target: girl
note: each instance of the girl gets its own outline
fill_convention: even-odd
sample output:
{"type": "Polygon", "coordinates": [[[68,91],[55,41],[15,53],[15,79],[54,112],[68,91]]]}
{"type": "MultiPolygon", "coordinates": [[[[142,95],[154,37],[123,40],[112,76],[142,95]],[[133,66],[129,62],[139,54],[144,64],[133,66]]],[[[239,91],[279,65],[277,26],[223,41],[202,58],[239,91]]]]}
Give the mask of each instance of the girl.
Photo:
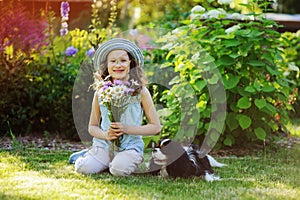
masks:
{"type": "Polygon", "coordinates": [[[126,82],[131,81],[137,85],[132,94],[128,96],[128,99],[125,110],[123,110],[119,122],[111,122],[108,115],[108,108],[101,102],[101,92],[96,92],[93,99],[88,131],[93,137],[93,142],[92,146],[84,156],[78,158],[75,162],[75,171],[84,174],[99,173],[108,168],[111,174],[118,176],[127,176],[136,170],[138,166],[143,160],[143,154],[144,144],[142,139],[142,135],[153,135],[157,134],[161,131],[161,127],[158,115],[156,111],[150,94],[148,90],[145,86],[147,82],[144,74],[142,68],[144,60],[141,50],[133,43],[128,40],[119,38],[115,38],[101,45],[95,53],[93,62],[94,66],[100,75],[102,80],[108,77],[113,82],[117,80],[126,82]],[[114,151],[113,158],[109,153],[112,147],[111,143],[116,140],[120,143],[114,151]],[[143,112],[147,118],[148,124],[142,125],[143,112]]]}

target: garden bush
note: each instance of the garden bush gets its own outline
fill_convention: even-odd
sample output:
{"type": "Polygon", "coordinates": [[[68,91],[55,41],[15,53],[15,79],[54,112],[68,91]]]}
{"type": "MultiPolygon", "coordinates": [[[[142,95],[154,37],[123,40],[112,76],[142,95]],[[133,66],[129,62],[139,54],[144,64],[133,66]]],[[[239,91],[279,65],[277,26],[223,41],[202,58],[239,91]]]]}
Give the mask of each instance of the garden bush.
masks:
{"type": "Polygon", "coordinates": [[[0,116],[1,120],[0,125],[1,135],[6,133],[12,129],[14,130],[26,133],[30,132],[33,122],[38,115],[38,111],[34,109],[36,92],[31,85],[31,80],[26,77],[29,70],[27,67],[28,63],[32,62],[32,54],[39,54],[43,45],[47,45],[45,41],[46,37],[43,31],[46,27],[47,19],[42,16],[31,16],[20,3],[11,1],[5,6],[0,8],[0,60],[0,83],[1,87],[0,100],[0,116]]]}
{"type": "Polygon", "coordinates": [[[102,27],[102,23],[96,20],[100,17],[98,11],[94,6],[93,18],[89,31],[80,29],[68,30],[68,12],[71,10],[67,2],[62,3],[62,15],[60,35],[56,33],[58,25],[54,12],[50,11],[41,11],[40,16],[32,16],[20,2],[15,3],[12,1],[1,8],[1,37],[0,43],[1,47],[0,56],[1,60],[0,65],[0,84],[3,89],[0,95],[0,99],[1,106],[0,111],[1,125],[0,123],[1,136],[11,133],[17,135],[54,134],[63,138],[74,139],[79,139],[73,118],[72,109],[72,98],[73,86],[77,75],[83,62],[89,63],[95,48],[106,39],[117,31],[113,26],[115,18],[115,6],[109,7],[111,11],[108,20],[107,27],[102,27]]]}
{"type": "Polygon", "coordinates": [[[291,101],[291,103],[294,103],[294,111],[290,111],[290,116],[293,118],[299,118],[300,116],[300,95],[299,91],[300,85],[300,78],[299,80],[300,72],[299,68],[300,64],[300,31],[299,29],[296,33],[288,32],[281,34],[280,40],[283,60],[282,61],[283,70],[283,74],[287,79],[292,81],[297,86],[294,90],[294,94],[293,92],[290,97],[291,101]]]}
{"type": "MultiPolygon", "coordinates": [[[[299,106],[297,86],[299,87],[299,34],[288,33],[280,34],[277,30],[278,24],[255,13],[244,15],[237,13],[229,13],[213,4],[215,8],[196,6],[190,13],[190,17],[177,22],[175,18],[184,18],[188,16],[187,11],[172,17],[167,15],[162,27],[177,28],[156,42],[163,48],[157,49],[145,50],[146,65],[150,67],[145,70],[150,79],[157,78],[156,83],[167,82],[171,89],[149,85],[155,102],[166,108],[158,109],[163,123],[162,136],[175,136],[182,140],[193,140],[196,132],[196,142],[200,143],[209,132],[211,143],[219,141],[216,147],[253,144],[252,142],[263,141],[276,138],[289,119],[289,115],[297,115],[292,105],[299,106]],[[219,122],[225,119],[225,125],[219,122]],[[166,19],[172,19],[171,23],[166,19]]],[[[94,6],[90,30],[73,29],[62,35],[55,34],[56,26],[53,12],[44,13],[35,21],[23,8],[13,9],[9,7],[1,8],[0,40],[0,83],[2,90],[0,97],[1,136],[11,132],[17,135],[23,135],[52,132],[69,139],[78,139],[72,113],[72,92],[77,75],[84,76],[92,73],[89,57],[95,48],[109,37],[119,32],[114,26],[116,7],[112,5],[112,13],[107,21],[107,27],[103,27],[99,19],[100,11],[94,6]],[[8,26],[3,25],[15,21],[8,26]],[[83,62],[89,63],[83,66],[83,62]]]]}
{"type": "MultiPolygon", "coordinates": [[[[198,144],[208,133],[213,144],[217,138],[217,134],[221,134],[217,147],[237,145],[247,146],[253,142],[269,141],[278,137],[283,130],[278,130],[290,121],[288,113],[294,109],[292,97],[295,92],[296,85],[295,81],[296,75],[284,76],[284,71],[291,63],[283,59],[283,51],[280,38],[280,34],[277,30],[278,24],[271,20],[267,20],[263,15],[253,13],[246,15],[238,13],[228,13],[222,9],[206,9],[197,5],[192,11],[191,18],[183,21],[184,24],[165,36],[161,41],[166,44],[165,48],[168,52],[164,66],[173,68],[178,74],[173,80],[174,85],[162,98],[167,102],[168,110],[165,114],[166,123],[163,132],[181,134],[179,127],[182,112],[178,95],[185,92],[184,88],[188,83],[194,88],[194,92],[198,101],[197,108],[200,113],[200,119],[198,123],[196,140],[198,144]],[[227,93],[223,98],[227,103],[227,114],[224,127],[209,127],[215,119],[210,117],[216,113],[220,113],[219,106],[223,103],[220,96],[216,105],[212,107],[211,91],[207,88],[216,86],[214,90],[219,89],[222,82],[227,93]],[[216,67],[221,76],[221,80],[215,73],[211,73],[216,67]],[[212,130],[216,134],[211,134],[212,130]]],[[[194,135],[187,129],[184,134],[189,137],[194,135]]]]}

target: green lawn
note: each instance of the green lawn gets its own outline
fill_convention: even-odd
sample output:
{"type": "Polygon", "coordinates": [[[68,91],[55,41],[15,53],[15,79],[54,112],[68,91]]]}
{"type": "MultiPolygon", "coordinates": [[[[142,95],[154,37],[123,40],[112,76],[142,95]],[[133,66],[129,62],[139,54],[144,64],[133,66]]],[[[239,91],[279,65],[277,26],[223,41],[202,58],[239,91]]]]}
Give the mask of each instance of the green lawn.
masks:
{"type": "Polygon", "coordinates": [[[238,157],[216,158],[220,161],[229,165],[220,169],[216,169],[218,175],[222,176],[222,180],[210,183],[200,178],[185,179],[165,179],[158,177],[144,176],[140,174],[128,177],[114,177],[108,173],[85,176],[74,172],[74,166],[67,163],[71,151],[40,150],[36,148],[27,148],[21,147],[11,150],[0,150],[0,199],[115,199],[195,199],[300,199],[300,147],[297,146],[292,149],[280,149],[265,153],[261,152],[255,153],[250,156],[238,157]]]}

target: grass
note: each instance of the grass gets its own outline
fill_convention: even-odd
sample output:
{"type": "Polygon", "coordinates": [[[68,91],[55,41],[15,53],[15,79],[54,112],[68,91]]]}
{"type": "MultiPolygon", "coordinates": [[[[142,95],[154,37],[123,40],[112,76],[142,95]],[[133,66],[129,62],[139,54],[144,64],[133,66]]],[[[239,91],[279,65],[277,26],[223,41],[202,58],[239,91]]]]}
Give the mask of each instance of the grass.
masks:
{"type": "Polygon", "coordinates": [[[220,175],[223,180],[210,183],[200,178],[184,179],[166,179],[139,174],[128,177],[114,177],[108,173],[104,173],[95,175],[83,175],[75,173],[73,165],[68,164],[68,158],[71,152],[62,150],[57,151],[51,150],[42,150],[35,148],[26,148],[22,146],[11,150],[0,149],[0,199],[115,199],[228,199],[300,199],[300,147],[298,146],[291,149],[281,149],[255,153],[251,156],[238,157],[216,158],[220,161],[229,165],[220,169],[216,169],[216,173],[220,175]]]}

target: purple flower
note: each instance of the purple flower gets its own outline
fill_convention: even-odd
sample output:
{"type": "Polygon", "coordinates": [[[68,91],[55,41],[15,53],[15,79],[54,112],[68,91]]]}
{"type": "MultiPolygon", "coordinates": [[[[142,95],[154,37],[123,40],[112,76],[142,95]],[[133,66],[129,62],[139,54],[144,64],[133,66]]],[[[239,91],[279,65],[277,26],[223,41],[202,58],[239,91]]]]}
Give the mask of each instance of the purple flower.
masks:
{"type": "Polygon", "coordinates": [[[94,47],[90,48],[90,49],[86,51],[86,55],[89,57],[92,57],[94,55],[95,51],[94,47]]]}
{"type": "Polygon", "coordinates": [[[66,17],[67,19],[68,15],[69,11],[70,11],[70,7],[68,2],[61,2],[61,15],[62,17],[66,17]]]}
{"type": "Polygon", "coordinates": [[[123,81],[119,80],[114,80],[114,84],[117,85],[123,85],[123,81]]]}
{"type": "Polygon", "coordinates": [[[69,30],[65,28],[61,28],[63,29],[60,29],[60,35],[63,36],[67,35],[68,31],[69,30]]]}
{"type": "Polygon", "coordinates": [[[78,51],[78,49],[72,46],[68,47],[65,51],[66,56],[74,56],[78,51]]]}
{"type": "Polygon", "coordinates": [[[109,87],[110,86],[105,85],[100,89],[103,91],[107,90],[109,87]]]}
{"type": "Polygon", "coordinates": [[[130,88],[126,88],[124,92],[127,96],[128,95],[134,92],[134,89],[130,88]]]}
{"type": "Polygon", "coordinates": [[[131,85],[129,81],[127,81],[123,83],[129,87],[131,85]]]}
{"type": "Polygon", "coordinates": [[[108,87],[112,86],[112,83],[110,81],[106,81],[106,83],[105,81],[103,85],[106,87],[108,87]]]}

